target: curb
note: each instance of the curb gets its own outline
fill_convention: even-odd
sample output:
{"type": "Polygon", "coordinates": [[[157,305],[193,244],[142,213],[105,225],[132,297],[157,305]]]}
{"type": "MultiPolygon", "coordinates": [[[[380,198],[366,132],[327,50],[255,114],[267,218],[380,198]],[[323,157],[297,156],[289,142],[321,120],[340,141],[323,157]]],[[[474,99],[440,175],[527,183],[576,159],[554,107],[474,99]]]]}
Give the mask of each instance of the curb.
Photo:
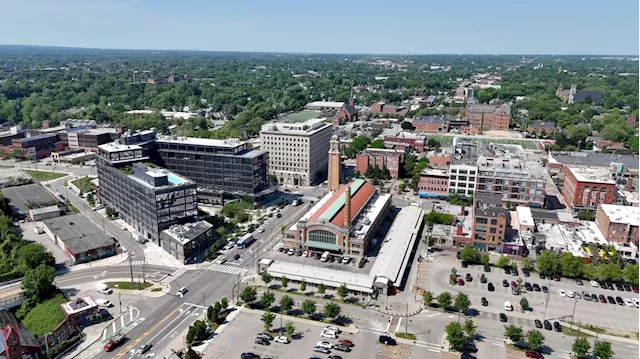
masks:
{"type": "MultiPolygon", "coordinates": [[[[289,315],[285,314],[282,314],[282,317],[292,321],[315,326],[320,327],[324,327],[330,323],[321,322],[289,315]]],[[[361,330],[355,326],[351,326],[347,327],[334,324],[330,324],[336,326],[340,328],[342,332],[353,334],[358,334],[361,330]]],[[[251,313],[260,314],[264,313],[264,311],[258,309],[254,309],[243,307],[242,311],[246,311],[251,313]]],[[[279,315],[279,313],[275,313],[273,314],[279,315]]]]}

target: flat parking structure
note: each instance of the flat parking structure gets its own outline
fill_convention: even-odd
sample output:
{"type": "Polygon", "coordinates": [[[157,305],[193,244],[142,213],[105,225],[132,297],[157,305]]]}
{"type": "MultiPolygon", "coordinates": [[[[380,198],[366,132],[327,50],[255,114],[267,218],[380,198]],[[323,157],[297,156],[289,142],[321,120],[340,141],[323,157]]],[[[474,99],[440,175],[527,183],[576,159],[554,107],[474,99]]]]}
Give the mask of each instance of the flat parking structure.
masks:
{"type": "Polygon", "coordinates": [[[30,209],[26,203],[31,202],[43,206],[48,203],[49,204],[57,200],[50,192],[39,184],[30,184],[27,185],[4,188],[2,190],[3,195],[11,200],[10,204],[18,209],[22,214],[27,215],[30,209]]]}

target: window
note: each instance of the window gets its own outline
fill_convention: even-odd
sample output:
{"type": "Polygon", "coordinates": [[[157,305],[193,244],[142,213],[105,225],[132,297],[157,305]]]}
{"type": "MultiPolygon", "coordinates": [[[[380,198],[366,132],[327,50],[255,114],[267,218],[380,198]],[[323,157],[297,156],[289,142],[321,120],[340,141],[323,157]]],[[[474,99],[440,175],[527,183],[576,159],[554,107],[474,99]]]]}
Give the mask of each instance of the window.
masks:
{"type": "Polygon", "coordinates": [[[315,230],[309,232],[309,240],[317,242],[326,243],[336,244],[336,235],[333,233],[329,231],[323,230],[315,230]]]}
{"type": "Polygon", "coordinates": [[[497,225],[497,219],[491,219],[491,225],[497,225]]]}

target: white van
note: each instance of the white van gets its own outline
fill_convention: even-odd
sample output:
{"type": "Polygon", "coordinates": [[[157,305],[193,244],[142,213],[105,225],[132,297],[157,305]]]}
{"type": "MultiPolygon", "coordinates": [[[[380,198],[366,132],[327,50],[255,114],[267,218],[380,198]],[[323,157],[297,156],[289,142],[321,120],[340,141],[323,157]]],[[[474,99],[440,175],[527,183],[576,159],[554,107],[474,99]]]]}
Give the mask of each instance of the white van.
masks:
{"type": "Polygon", "coordinates": [[[99,283],[97,284],[96,285],[96,290],[101,293],[105,294],[109,294],[113,293],[113,290],[103,283],[99,283]]]}
{"type": "Polygon", "coordinates": [[[504,304],[504,309],[507,311],[512,311],[513,309],[512,305],[509,301],[505,301],[504,304]]]}
{"type": "Polygon", "coordinates": [[[322,262],[327,262],[330,254],[328,251],[326,251],[322,254],[321,259],[322,262]]]}

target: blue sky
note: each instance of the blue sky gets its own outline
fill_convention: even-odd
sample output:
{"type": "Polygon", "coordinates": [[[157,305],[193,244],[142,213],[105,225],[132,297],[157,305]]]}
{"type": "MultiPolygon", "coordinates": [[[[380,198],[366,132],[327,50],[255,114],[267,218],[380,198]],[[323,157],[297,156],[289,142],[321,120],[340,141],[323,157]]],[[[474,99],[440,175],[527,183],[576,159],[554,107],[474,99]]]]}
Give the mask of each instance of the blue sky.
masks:
{"type": "Polygon", "coordinates": [[[574,1],[462,0],[453,1],[413,0],[317,0],[232,0],[0,0],[3,17],[0,23],[0,44],[42,45],[126,49],[177,49],[233,51],[340,53],[489,54],[638,54],[639,33],[638,0],[595,1],[591,0],[574,1]]]}

